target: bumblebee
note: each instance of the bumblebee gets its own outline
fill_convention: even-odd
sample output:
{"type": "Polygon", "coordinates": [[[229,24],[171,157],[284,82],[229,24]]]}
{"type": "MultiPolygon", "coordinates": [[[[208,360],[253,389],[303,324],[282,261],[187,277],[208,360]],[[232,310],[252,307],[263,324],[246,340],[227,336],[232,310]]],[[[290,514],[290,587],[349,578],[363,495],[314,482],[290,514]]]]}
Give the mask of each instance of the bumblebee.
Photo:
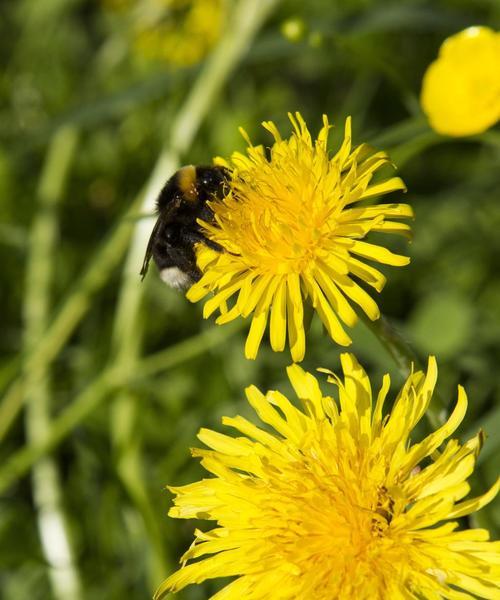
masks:
{"type": "Polygon", "coordinates": [[[140,274],[143,280],[147,272],[152,257],[159,270],[161,279],[172,287],[182,290],[186,289],[201,278],[201,273],[197,267],[194,246],[199,241],[216,250],[221,251],[221,247],[204,236],[196,219],[212,222],[214,215],[207,204],[207,200],[224,198],[230,173],[226,168],[217,166],[197,166],[189,165],[181,168],[166,182],[157,199],[157,208],[158,218],[151,234],[140,274]]]}

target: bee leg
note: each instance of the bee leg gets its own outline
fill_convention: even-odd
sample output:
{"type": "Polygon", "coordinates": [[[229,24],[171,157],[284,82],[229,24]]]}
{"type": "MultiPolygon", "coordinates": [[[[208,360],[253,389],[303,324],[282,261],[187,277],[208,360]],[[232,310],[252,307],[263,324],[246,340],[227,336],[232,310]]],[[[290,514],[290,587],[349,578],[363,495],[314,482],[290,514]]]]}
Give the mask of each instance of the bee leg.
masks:
{"type": "Polygon", "coordinates": [[[223,247],[219,245],[219,244],[208,239],[204,237],[202,241],[205,245],[214,250],[219,252],[223,252],[223,247]]]}
{"type": "Polygon", "coordinates": [[[222,246],[210,240],[203,235],[200,231],[194,230],[185,229],[182,233],[183,239],[188,243],[192,245],[196,243],[203,243],[208,247],[216,251],[220,252],[224,251],[223,250],[222,246]]]}

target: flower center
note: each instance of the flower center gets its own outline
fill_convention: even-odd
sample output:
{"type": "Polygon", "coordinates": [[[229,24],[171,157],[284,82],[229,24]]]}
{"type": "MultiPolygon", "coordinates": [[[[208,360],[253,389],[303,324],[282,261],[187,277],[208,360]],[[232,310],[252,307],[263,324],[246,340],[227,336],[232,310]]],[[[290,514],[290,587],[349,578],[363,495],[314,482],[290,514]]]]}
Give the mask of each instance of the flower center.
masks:
{"type": "Polygon", "coordinates": [[[318,259],[330,252],[337,224],[336,218],[342,207],[339,177],[323,178],[318,171],[325,171],[317,163],[327,158],[314,154],[306,164],[297,161],[289,163],[286,168],[274,161],[237,173],[231,183],[231,191],[224,201],[212,205],[221,231],[210,237],[233,254],[240,256],[247,266],[266,272],[276,274],[294,272],[307,272],[318,259]]]}

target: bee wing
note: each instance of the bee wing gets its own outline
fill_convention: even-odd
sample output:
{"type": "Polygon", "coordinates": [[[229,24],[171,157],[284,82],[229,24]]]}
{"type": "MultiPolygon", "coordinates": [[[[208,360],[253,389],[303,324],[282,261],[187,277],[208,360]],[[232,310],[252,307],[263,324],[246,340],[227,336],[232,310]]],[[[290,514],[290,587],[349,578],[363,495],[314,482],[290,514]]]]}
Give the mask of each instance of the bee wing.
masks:
{"type": "Polygon", "coordinates": [[[140,274],[142,281],[147,273],[149,265],[153,252],[153,245],[159,229],[162,223],[170,223],[171,218],[179,207],[182,201],[182,198],[176,197],[169,206],[160,213],[152,231],[147,247],[140,274]]]}
{"type": "Polygon", "coordinates": [[[149,265],[152,255],[153,245],[161,223],[162,217],[160,216],[157,220],[155,224],[149,239],[145,255],[140,273],[141,281],[143,280],[148,270],[149,265]]]}

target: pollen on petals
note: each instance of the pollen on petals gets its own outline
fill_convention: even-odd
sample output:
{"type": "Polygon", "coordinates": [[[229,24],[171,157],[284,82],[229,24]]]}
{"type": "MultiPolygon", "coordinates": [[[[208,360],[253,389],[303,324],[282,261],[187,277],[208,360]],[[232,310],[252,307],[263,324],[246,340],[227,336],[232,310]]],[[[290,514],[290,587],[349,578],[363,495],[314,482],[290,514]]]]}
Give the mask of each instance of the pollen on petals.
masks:
{"type": "Polygon", "coordinates": [[[182,558],[182,566],[162,584],[155,598],[211,578],[236,577],[211,599],[248,600],[314,598],[318,600],[384,600],[388,598],[500,598],[500,542],[489,541],[489,533],[484,529],[459,530],[457,519],[480,509],[497,495],[500,481],[478,498],[467,499],[470,487],[467,480],[472,474],[480,445],[480,435],[463,444],[450,438],[464,417],[468,398],[460,387],[456,406],[446,423],[422,440],[415,442],[411,433],[429,406],[437,376],[436,361],[430,357],[427,372],[413,372],[404,384],[389,413],[384,415],[384,405],[390,385],[389,375],[384,376],[380,392],[373,398],[370,379],[352,354],[341,355],[343,377],[321,368],[332,388],[332,396],[324,396],[317,378],[296,364],[287,369],[299,406],[276,390],[263,394],[254,385],[247,388],[247,399],[263,426],[239,416],[223,418],[223,423],[235,432],[235,436],[202,429],[198,436],[208,449],[192,450],[213,477],[170,490],[176,495],[170,517],[215,521],[215,528],[206,532],[195,530],[195,541],[182,558]]]}
{"type": "Polygon", "coordinates": [[[289,115],[293,130],[289,139],[283,139],[274,123],[266,122],[262,125],[275,138],[269,153],[261,146],[253,146],[244,131],[248,146],[246,154],[234,153],[228,162],[218,158],[216,163],[226,166],[232,174],[225,199],[212,201],[213,222],[200,222],[204,235],[222,248],[223,252],[216,252],[203,244],[197,245],[197,261],[203,276],[188,290],[187,297],[194,302],[206,297],[204,317],[219,311],[216,323],[223,324],[240,317],[251,319],[245,350],[246,358],[255,358],[267,330],[273,351],[283,351],[288,346],[294,361],[301,361],[305,353],[304,304],[310,305],[321,320],[330,337],[338,344],[348,346],[352,341],[344,327],[353,327],[358,317],[353,305],[358,306],[372,321],[380,316],[377,304],[363,286],[368,286],[380,292],[385,283],[385,276],[368,262],[404,267],[410,260],[364,238],[371,232],[391,233],[409,237],[411,228],[400,220],[412,218],[413,212],[409,204],[359,204],[365,200],[395,191],[405,191],[404,182],[397,176],[371,185],[373,174],[383,166],[390,164],[388,156],[365,145],[353,148],[351,138],[351,119],[346,120],[343,144],[332,157],[327,147],[330,125],[325,115],[318,137],[314,142],[301,114],[289,115]]]}

